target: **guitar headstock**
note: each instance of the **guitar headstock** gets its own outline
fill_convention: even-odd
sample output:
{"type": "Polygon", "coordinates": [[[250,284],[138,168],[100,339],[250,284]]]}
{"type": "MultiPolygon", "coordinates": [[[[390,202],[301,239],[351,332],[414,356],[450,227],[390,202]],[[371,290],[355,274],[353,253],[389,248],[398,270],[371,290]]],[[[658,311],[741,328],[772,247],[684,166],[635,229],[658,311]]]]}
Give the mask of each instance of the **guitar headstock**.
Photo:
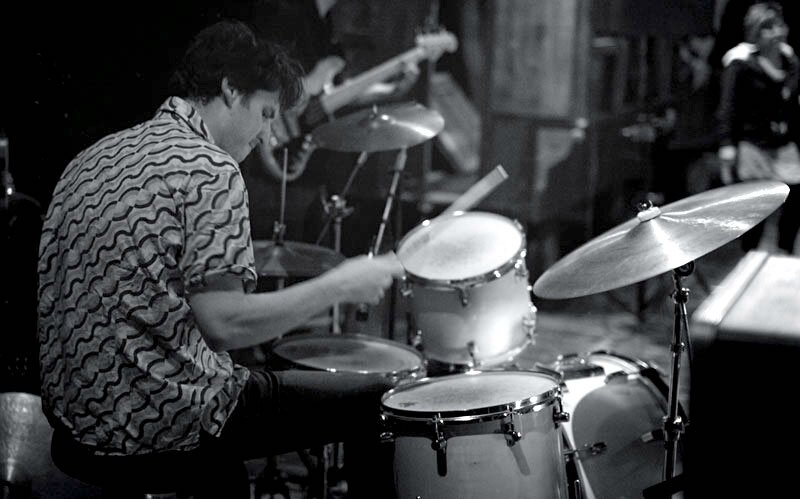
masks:
{"type": "Polygon", "coordinates": [[[434,32],[418,34],[415,39],[417,47],[425,51],[427,57],[432,60],[436,60],[445,52],[451,53],[458,49],[458,41],[455,35],[444,29],[440,29],[434,32]]]}

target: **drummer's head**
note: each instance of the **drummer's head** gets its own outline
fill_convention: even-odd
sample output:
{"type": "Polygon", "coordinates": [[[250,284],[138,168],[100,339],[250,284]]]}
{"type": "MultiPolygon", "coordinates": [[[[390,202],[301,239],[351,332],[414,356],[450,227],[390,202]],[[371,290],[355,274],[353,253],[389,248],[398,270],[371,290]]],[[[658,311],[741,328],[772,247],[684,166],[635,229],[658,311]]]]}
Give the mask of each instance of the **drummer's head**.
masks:
{"type": "Polygon", "coordinates": [[[244,159],[258,142],[268,140],[271,120],[283,110],[293,107],[302,97],[302,69],[299,63],[288,56],[279,46],[260,39],[243,23],[236,21],[220,21],[199,32],[191,42],[171,80],[172,93],[190,100],[201,115],[215,142],[238,161],[244,159]]]}

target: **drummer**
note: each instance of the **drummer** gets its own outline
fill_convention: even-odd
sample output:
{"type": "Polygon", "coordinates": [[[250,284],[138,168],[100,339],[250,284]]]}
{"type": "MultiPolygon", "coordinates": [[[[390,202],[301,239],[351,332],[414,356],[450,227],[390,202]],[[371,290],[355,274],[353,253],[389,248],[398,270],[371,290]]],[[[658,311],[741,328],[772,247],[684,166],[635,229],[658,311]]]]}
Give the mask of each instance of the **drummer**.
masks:
{"type": "Polygon", "coordinates": [[[276,46],[259,40],[242,22],[221,21],[197,33],[173,76],[176,92],[162,104],[151,120],[101,139],[69,162],[54,192],[42,232],[39,263],[39,333],[43,408],[55,430],[53,458],[64,469],[93,455],[101,463],[96,478],[104,487],[122,486],[127,494],[146,469],[159,469],[180,478],[194,497],[250,497],[244,460],[340,441],[369,450],[349,452],[347,466],[364,481],[349,480],[349,497],[390,497],[391,476],[384,478],[376,452],[379,397],[391,386],[383,376],[312,371],[267,371],[234,365],[226,351],[262,343],[294,328],[335,303],[376,303],[403,269],[393,254],[372,258],[352,257],[327,273],[276,292],[251,294],[256,278],[245,188],[238,164],[259,143],[269,141],[270,120],[302,98],[301,67],[276,46]]]}

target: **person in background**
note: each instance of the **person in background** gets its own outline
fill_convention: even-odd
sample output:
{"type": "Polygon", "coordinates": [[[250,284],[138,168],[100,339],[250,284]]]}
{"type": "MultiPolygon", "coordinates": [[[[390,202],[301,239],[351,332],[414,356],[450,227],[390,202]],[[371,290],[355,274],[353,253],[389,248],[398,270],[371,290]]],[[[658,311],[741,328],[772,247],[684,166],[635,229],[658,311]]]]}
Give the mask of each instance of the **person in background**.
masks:
{"type": "MultiPolygon", "coordinates": [[[[793,49],[786,43],[788,28],[783,18],[781,7],[772,1],[751,5],[744,18],[745,40],[724,54],[720,98],[718,110],[720,141],[718,156],[721,163],[723,183],[767,179],[782,181],[790,186],[790,194],[779,212],[777,249],[792,254],[800,223],[800,156],[797,145],[800,104],[798,100],[798,84],[800,80],[800,63],[793,49]]],[[[742,248],[747,251],[757,248],[763,233],[765,221],[742,236],[742,248]]]]}
{"type": "MultiPolygon", "coordinates": [[[[249,190],[254,239],[271,239],[275,222],[279,219],[283,170],[283,146],[290,144],[287,166],[287,186],[285,211],[286,239],[315,243],[326,216],[321,200],[340,191],[357,158],[357,154],[318,149],[304,156],[297,153],[299,146],[291,140],[300,138],[310,130],[303,130],[303,122],[316,126],[328,120],[315,105],[314,97],[318,96],[328,87],[341,83],[345,77],[357,76],[348,71],[345,50],[337,32],[333,18],[337,0],[263,0],[248,3],[246,8],[240,8],[233,14],[251,26],[259,35],[286,46],[290,54],[302,64],[306,72],[304,79],[305,98],[299,105],[273,122],[274,140],[258,145],[242,164],[247,165],[245,180],[249,190]]],[[[336,113],[340,117],[372,104],[391,102],[403,98],[418,80],[419,70],[415,65],[408,65],[398,74],[386,81],[375,83],[336,113]]],[[[343,241],[343,253],[348,256],[366,251],[370,238],[357,242],[364,235],[350,232],[348,240],[343,241]]],[[[367,214],[357,211],[352,217],[359,218],[367,214]]],[[[377,220],[372,226],[377,230],[377,220]]]]}
{"type": "Polygon", "coordinates": [[[239,164],[258,144],[269,142],[272,119],[302,99],[302,68],[276,45],[261,40],[242,22],[220,21],[198,32],[173,76],[174,92],[148,121],[107,136],[79,153],[67,166],[57,184],[42,228],[38,264],[38,329],[43,409],[54,428],[52,458],[63,471],[92,481],[124,495],[135,490],[139,475],[167,483],[182,476],[181,488],[197,497],[250,497],[245,460],[333,442],[353,445],[348,462],[354,474],[349,497],[388,497],[392,470],[383,468],[377,453],[379,399],[392,383],[378,375],[246,368],[233,362],[227,350],[259,344],[288,331],[337,302],[376,303],[403,269],[393,254],[353,257],[322,275],[275,292],[251,293],[256,284],[247,195],[239,164]]]}

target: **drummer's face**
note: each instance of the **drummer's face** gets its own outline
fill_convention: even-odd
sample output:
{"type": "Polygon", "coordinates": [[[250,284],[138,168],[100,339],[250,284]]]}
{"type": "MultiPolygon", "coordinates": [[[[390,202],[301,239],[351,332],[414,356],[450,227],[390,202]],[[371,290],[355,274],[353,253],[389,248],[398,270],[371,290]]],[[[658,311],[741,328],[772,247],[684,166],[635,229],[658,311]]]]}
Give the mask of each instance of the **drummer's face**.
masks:
{"type": "Polygon", "coordinates": [[[219,145],[229,153],[236,161],[240,162],[246,158],[254,148],[261,143],[268,144],[269,140],[272,120],[279,114],[279,99],[277,93],[264,90],[257,90],[250,94],[235,93],[230,102],[230,112],[227,130],[223,135],[224,139],[217,141],[219,145]]]}

